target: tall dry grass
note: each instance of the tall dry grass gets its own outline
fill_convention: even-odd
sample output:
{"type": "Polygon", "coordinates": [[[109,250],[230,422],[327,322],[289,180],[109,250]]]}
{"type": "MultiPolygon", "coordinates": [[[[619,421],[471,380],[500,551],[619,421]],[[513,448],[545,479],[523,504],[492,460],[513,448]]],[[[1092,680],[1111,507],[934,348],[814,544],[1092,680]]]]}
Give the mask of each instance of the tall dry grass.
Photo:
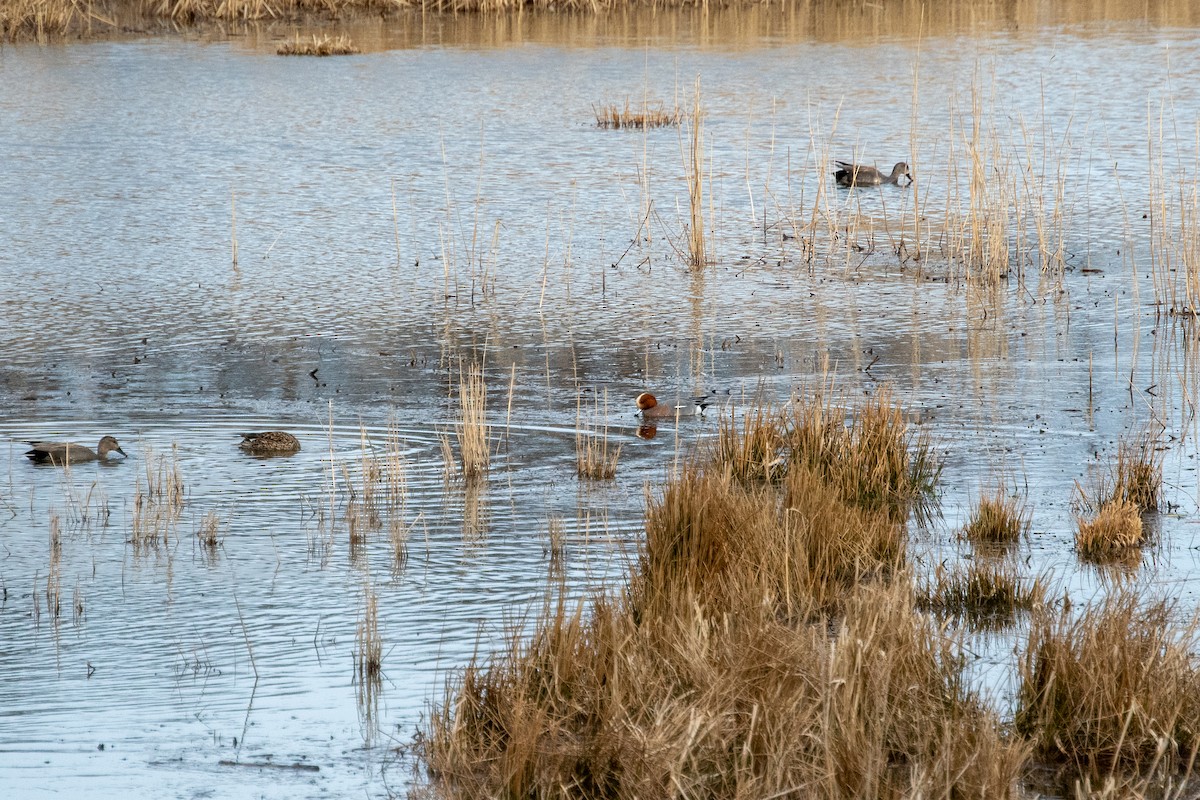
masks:
{"type": "Polygon", "coordinates": [[[446,700],[435,708],[418,745],[437,797],[790,797],[842,798],[908,796],[1011,798],[1028,749],[1002,735],[999,723],[959,675],[961,643],[931,618],[917,613],[909,581],[903,570],[903,529],[889,508],[857,506],[841,485],[784,452],[789,468],[776,478],[736,476],[730,462],[713,457],[685,465],[648,504],[645,545],[625,591],[587,601],[549,600],[531,635],[516,625],[507,646],[485,664],[472,662],[448,684],[446,700]]]}
{"type": "Polygon", "coordinates": [[[1074,617],[1066,610],[1044,610],[1034,621],[1022,661],[1016,727],[1042,757],[1078,765],[1093,778],[1118,770],[1190,769],[1200,743],[1200,662],[1197,656],[1200,639],[1195,616],[1180,622],[1180,610],[1171,601],[1143,599],[1131,588],[1117,588],[1104,601],[1074,617]]]}
{"type": "Polygon", "coordinates": [[[1002,480],[992,492],[981,494],[962,533],[963,537],[972,542],[995,545],[1009,545],[1017,543],[1029,528],[1029,514],[1021,498],[1010,490],[1002,480]]]}
{"type": "Polygon", "coordinates": [[[621,447],[610,443],[608,433],[608,413],[607,390],[604,391],[603,400],[597,394],[591,407],[586,407],[581,394],[577,402],[576,441],[576,472],[579,477],[600,480],[612,479],[616,474],[621,447]]]}
{"type": "Polygon", "coordinates": [[[703,267],[708,261],[708,244],[705,233],[704,210],[705,195],[704,182],[704,144],[700,81],[698,76],[695,84],[693,109],[689,122],[687,133],[688,149],[685,160],[689,199],[688,253],[689,264],[694,268],[703,267]]]}
{"type": "Polygon", "coordinates": [[[136,548],[168,543],[171,534],[182,513],[185,494],[185,487],[179,468],[177,447],[173,444],[171,457],[156,453],[148,445],[144,451],[144,474],[136,480],[133,502],[131,539],[136,548]]]}

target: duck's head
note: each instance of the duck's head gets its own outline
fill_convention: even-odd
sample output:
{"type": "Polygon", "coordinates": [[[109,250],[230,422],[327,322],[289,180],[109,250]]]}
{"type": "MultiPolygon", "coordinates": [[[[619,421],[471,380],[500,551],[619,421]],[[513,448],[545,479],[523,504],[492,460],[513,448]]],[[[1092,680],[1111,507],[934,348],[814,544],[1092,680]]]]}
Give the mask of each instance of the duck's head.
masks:
{"type": "Polygon", "coordinates": [[[639,394],[635,401],[639,412],[645,412],[659,405],[656,398],[653,394],[646,392],[639,394]]]}
{"type": "Polygon", "coordinates": [[[893,180],[897,180],[901,177],[905,177],[911,182],[913,179],[909,166],[906,162],[899,162],[894,165],[891,177],[893,180]]]}
{"type": "Polygon", "coordinates": [[[100,458],[104,458],[108,453],[113,452],[119,453],[127,458],[127,454],[124,452],[115,438],[111,436],[104,436],[100,441],[98,445],[97,452],[100,458]]]}

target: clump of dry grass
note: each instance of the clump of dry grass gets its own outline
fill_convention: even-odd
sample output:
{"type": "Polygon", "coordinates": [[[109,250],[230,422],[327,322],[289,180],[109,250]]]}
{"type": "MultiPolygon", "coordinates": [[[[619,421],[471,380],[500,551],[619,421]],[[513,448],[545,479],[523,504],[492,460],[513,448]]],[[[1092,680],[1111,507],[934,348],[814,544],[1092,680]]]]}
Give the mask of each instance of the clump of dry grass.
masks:
{"type": "Polygon", "coordinates": [[[631,108],[630,101],[626,99],[623,106],[615,104],[604,104],[592,107],[598,127],[611,129],[632,128],[641,129],[679,125],[682,121],[683,115],[679,108],[668,109],[661,103],[651,104],[645,103],[639,108],[631,108]]]}
{"type": "Polygon", "coordinates": [[[1148,430],[1129,438],[1125,438],[1118,442],[1116,463],[1093,473],[1087,490],[1077,484],[1077,504],[1084,511],[1095,512],[1114,501],[1125,501],[1134,505],[1139,513],[1157,510],[1161,500],[1162,478],[1162,457],[1157,451],[1155,440],[1148,430]]]}
{"type": "Polygon", "coordinates": [[[201,519],[197,532],[197,537],[201,545],[211,552],[216,550],[220,542],[221,521],[217,512],[207,512],[201,519]]]}
{"type": "Polygon", "coordinates": [[[577,406],[576,451],[577,475],[582,478],[605,480],[615,478],[621,446],[610,447],[608,436],[607,411],[607,391],[601,407],[599,396],[590,410],[586,409],[581,398],[577,406]]]}
{"type": "Polygon", "coordinates": [[[1001,628],[1013,623],[1019,613],[1028,612],[1042,605],[1045,598],[1045,591],[1041,582],[1035,579],[1030,581],[1023,580],[1012,561],[1003,560],[992,563],[973,561],[964,569],[949,570],[942,568],[937,569],[932,579],[922,587],[917,599],[919,607],[925,610],[962,619],[975,626],[985,628],[1001,628]]]}
{"type": "Polygon", "coordinates": [[[1105,504],[1092,518],[1079,517],[1075,539],[1077,550],[1082,557],[1093,560],[1103,560],[1121,556],[1140,546],[1144,540],[1144,528],[1137,505],[1128,500],[1114,499],[1105,504]]]}
{"type": "Polygon", "coordinates": [[[361,52],[352,42],[348,36],[344,34],[332,37],[327,34],[313,35],[308,38],[301,38],[298,33],[295,40],[281,44],[276,51],[277,55],[290,56],[316,56],[321,57],[357,54],[361,52]]]}
{"type": "Polygon", "coordinates": [[[489,467],[490,454],[489,441],[489,427],[486,420],[486,388],[482,365],[475,363],[461,370],[459,387],[460,425],[456,430],[463,477],[470,481],[486,475],[489,467]]]}
{"type": "Polygon", "coordinates": [[[808,464],[792,464],[778,480],[744,480],[722,459],[686,464],[647,507],[645,545],[625,591],[576,604],[563,597],[547,605],[531,636],[515,625],[511,640],[486,666],[473,662],[449,685],[445,702],[434,709],[418,747],[440,797],[544,797],[568,794],[584,797],[868,797],[903,796],[1015,797],[1027,747],[1002,735],[997,720],[969,690],[959,672],[961,643],[931,618],[917,613],[908,577],[901,569],[904,529],[886,508],[864,508],[847,500],[845,489],[808,464]]]}
{"type": "Polygon", "coordinates": [[[1015,725],[1043,758],[1066,760],[1095,775],[1108,770],[1171,770],[1190,765],[1200,744],[1200,666],[1196,655],[1200,640],[1195,617],[1180,626],[1174,604],[1164,600],[1145,602],[1129,589],[1119,589],[1098,605],[1071,619],[1068,611],[1042,612],[1032,627],[1023,659],[1015,725]]]}
{"type": "Polygon", "coordinates": [[[132,541],[136,547],[160,543],[166,544],[171,531],[181,515],[184,499],[185,487],[179,470],[177,448],[173,445],[171,459],[155,453],[148,445],[145,449],[145,463],[144,481],[139,477],[135,486],[132,522],[132,541]]]}
{"type": "Polygon", "coordinates": [[[560,516],[552,516],[548,522],[547,541],[543,551],[548,557],[550,571],[555,574],[561,574],[565,561],[565,530],[563,520],[560,516]]]}
{"type": "Polygon", "coordinates": [[[112,28],[115,23],[103,14],[105,4],[91,0],[6,0],[0,4],[0,41],[43,40],[49,37],[61,36],[73,31],[88,31],[94,21],[112,28]]]}
{"type": "Polygon", "coordinates": [[[890,392],[885,387],[856,406],[836,405],[819,394],[803,398],[794,396],[783,413],[775,414],[760,407],[745,411],[740,428],[733,417],[723,419],[715,445],[714,460],[723,464],[740,480],[782,481],[795,468],[811,470],[836,489],[848,504],[871,510],[885,510],[893,520],[904,521],[911,512],[923,519],[930,513],[940,469],[927,437],[911,432],[901,412],[893,404],[890,392]]]}
{"type": "Polygon", "coordinates": [[[1009,490],[1002,482],[990,495],[985,494],[980,497],[962,534],[964,538],[977,543],[1002,545],[1015,544],[1027,530],[1029,525],[1028,513],[1021,499],[1009,490]]]}

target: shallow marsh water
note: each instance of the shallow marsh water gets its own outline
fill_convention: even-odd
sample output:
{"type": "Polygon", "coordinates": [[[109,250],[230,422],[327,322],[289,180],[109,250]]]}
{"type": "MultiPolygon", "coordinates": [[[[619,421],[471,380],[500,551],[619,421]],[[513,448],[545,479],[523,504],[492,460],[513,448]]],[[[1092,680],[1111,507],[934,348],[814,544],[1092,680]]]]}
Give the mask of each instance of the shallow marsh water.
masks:
{"type": "MultiPolygon", "coordinates": [[[[1158,313],[1155,288],[1175,279],[1148,226],[1195,186],[1200,44],[1194,20],[1050,19],[874,35],[759,27],[735,30],[534,26],[523,36],[460,20],[433,40],[378,28],[378,49],[345,59],[278,59],[271,35],[0,48],[0,435],[0,781],[18,796],[301,797],[403,794],[409,765],[399,753],[450,671],[496,646],[561,586],[576,596],[618,581],[637,546],[646,490],[715,429],[714,420],[685,420],[640,438],[630,398],[647,387],[668,398],[716,387],[778,403],[832,374],[851,397],[886,383],[944,456],[942,518],[911,533],[918,570],[965,555],[955,536],[977,494],[1004,474],[1026,492],[1033,522],[1026,569],[1084,601],[1123,578],[1196,601],[1195,338],[1190,323],[1158,313]],[[1065,257],[1046,271],[1026,244],[998,289],[982,289],[944,256],[968,178],[965,145],[974,88],[987,125],[1000,131],[998,169],[1046,203],[1039,218],[1060,224],[1065,257]],[[1095,464],[1111,462],[1119,437],[1160,422],[1171,512],[1156,516],[1157,544],[1121,579],[1076,561],[1071,494],[1095,464]],[[685,266],[687,197],[681,130],[598,131],[591,106],[645,97],[688,106],[700,76],[713,263],[697,273],[685,266]],[[459,363],[484,359],[495,457],[484,485],[445,479],[439,435],[454,433],[459,363]],[[381,454],[397,440],[404,488],[360,547],[349,545],[348,503],[366,450],[381,454]],[[162,457],[176,465],[187,491],[166,546],[131,543],[138,492],[162,457]],[[579,399],[607,404],[608,437],[622,447],[616,480],[582,484],[573,477],[579,399]],[[834,191],[824,160],[854,156],[885,166],[904,157],[916,164],[918,190],[834,191]],[[384,679],[373,705],[354,685],[355,628],[368,579],[379,599],[384,679]],[[131,458],[61,470],[26,463],[23,441],[56,437],[90,444],[113,433],[131,458]],[[236,450],[239,430],[292,430],[304,448],[291,458],[255,459],[236,450]],[[548,528],[559,517],[566,532],[565,568],[551,571],[548,528]],[[209,553],[195,537],[207,513],[219,517],[222,546],[209,553]],[[396,564],[387,531],[393,520],[409,529],[407,561],[396,564]],[[916,235],[927,257],[898,259],[892,245],[916,235]],[[46,605],[50,569],[62,584],[58,620],[46,605]],[[1170,183],[1156,195],[1145,174],[1167,164],[1170,183]]],[[[977,678],[1003,704],[1012,679],[1011,635],[979,640],[977,678]]]]}

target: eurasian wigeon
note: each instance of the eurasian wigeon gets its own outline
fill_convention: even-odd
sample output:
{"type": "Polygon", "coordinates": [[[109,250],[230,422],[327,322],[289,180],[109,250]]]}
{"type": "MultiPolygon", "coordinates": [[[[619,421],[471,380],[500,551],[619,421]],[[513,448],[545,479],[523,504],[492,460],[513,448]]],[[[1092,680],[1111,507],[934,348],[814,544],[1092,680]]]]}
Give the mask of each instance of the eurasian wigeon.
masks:
{"type": "Polygon", "coordinates": [[[890,175],[885,175],[874,167],[857,165],[850,162],[840,161],[834,161],[838,168],[834,174],[835,180],[839,186],[845,187],[860,186],[877,186],[883,184],[894,184],[899,185],[899,179],[906,176],[911,183],[913,179],[908,166],[905,162],[899,162],[895,164],[890,175]]]}
{"type": "Polygon", "coordinates": [[[117,452],[126,457],[126,455],[113,436],[104,436],[99,442],[96,451],[81,445],[73,443],[34,441],[29,442],[32,448],[24,454],[36,463],[49,463],[60,465],[96,460],[105,460],[110,452],[117,452]]]}
{"type": "Polygon", "coordinates": [[[703,414],[705,410],[711,406],[722,404],[731,394],[727,391],[723,393],[712,390],[708,394],[690,398],[688,402],[676,405],[660,404],[653,394],[646,392],[639,395],[635,401],[638,409],[635,414],[644,418],[655,419],[672,418],[678,416],[703,414]]]}

